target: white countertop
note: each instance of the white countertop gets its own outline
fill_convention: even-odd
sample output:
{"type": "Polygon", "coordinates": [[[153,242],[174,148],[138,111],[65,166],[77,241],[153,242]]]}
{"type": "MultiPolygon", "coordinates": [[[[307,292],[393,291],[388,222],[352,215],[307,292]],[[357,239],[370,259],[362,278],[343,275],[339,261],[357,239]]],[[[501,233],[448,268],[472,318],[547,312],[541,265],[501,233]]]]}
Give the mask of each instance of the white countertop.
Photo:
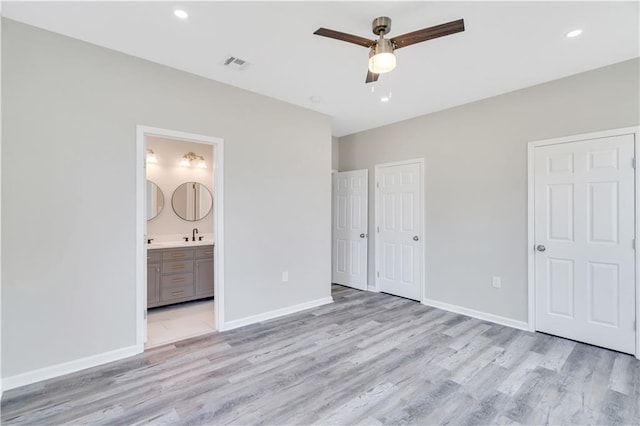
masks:
{"type": "Polygon", "coordinates": [[[150,244],[146,244],[147,249],[153,249],[176,248],[195,247],[200,246],[213,245],[213,240],[205,239],[201,241],[187,241],[189,242],[183,240],[179,241],[166,241],[156,242],[154,241],[150,244]]]}

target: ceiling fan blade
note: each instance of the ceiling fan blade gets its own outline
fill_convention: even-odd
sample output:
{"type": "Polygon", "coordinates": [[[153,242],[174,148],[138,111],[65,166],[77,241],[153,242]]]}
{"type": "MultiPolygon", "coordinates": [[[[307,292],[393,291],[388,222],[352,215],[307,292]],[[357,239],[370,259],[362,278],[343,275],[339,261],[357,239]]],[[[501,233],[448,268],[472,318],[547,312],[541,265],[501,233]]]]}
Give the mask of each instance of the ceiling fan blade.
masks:
{"type": "Polygon", "coordinates": [[[368,48],[375,44],[375,41],[362,37],[350,34],[328,29],[324,28],[320,28],[313,33],[313,34],[335,39],[359,45],[368,48]]]}
{"type": "Polygon", "coordinates": [[[390,39],[395,45],[396,49],[409,46],[414,44],[433,39],[465,31],[463,18],[458,20],[427,28],[426,28],[392,38],[390,39]]]}
{"type": "Polygon", "coordinates": [[[374,73],[369,70],[367,70],[367,75],[365,83],[368,83],[375,82],[378,80],[379,74],[374,73]]]}

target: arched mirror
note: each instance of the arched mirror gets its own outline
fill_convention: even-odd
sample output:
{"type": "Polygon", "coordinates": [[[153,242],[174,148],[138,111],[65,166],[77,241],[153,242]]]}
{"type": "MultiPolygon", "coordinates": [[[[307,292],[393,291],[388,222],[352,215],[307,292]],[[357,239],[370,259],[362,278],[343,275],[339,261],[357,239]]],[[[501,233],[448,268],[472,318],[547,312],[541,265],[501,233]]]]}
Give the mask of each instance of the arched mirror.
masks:
{"type": "Polygon", "coordinates": [[[150,220],[156,217],[162,210],[164,206],[164,196],[161,190],[153,181],[147,180],[146,194],[147,198],[147,220],[150,220]]]}
{"type": "Polygon", "coordinates": [[[208,215],[211,210],[213,201],[211,193],[207,187],[197,182],[186,182],[179,186],[174,192],[172,196],[172,207],[176,214],[181,218],[187,221],[197,221],[202,219],[208,215]]]}

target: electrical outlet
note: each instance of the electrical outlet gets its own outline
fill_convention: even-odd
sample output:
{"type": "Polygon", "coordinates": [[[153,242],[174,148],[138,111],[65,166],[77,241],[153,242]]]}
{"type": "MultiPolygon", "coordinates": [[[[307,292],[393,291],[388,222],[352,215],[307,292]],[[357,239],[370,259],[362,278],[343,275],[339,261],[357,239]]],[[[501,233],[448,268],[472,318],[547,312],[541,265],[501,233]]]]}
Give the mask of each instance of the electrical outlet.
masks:
{"type": "Polygon", "coordinates": [[[282,282],[288,282],[289,280],[289,275],[288,271],[284,271],[283,273],[282,271],[282,282]]]}
{"type": "Polygon", "coordinates": [[[492,281],[492,286],[495,288],[501,288],[501,278],[498,276],[493,276],[492,281]]]}

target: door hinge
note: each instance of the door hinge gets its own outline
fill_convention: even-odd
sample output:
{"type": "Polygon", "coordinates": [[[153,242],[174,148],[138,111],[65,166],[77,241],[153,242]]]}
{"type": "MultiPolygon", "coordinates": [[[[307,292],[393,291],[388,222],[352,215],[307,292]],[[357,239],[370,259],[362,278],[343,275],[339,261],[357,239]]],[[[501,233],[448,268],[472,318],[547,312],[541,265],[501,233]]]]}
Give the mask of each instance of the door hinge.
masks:
{"type": "Polygon", "coordinates": [[[379,272],[377,272],[377,276],[379,279],[380,275],[379,272]]]}
{"type": "Polygon", "coordinates": [[[633,158],[632,159],[632,168],[635,169],[636,167],[636,161],[635,157],[633,158]]]}
{"type": "Polygon", "coordinates": [[[376,188],[377,188],[381,187],[379,186],[379,182],[376,182],[376,188]]]}
{"type": "Polygon", "coordinates": [[[636,248],[636,239],[634,239],[636,238],[632,239],[632,247],[634,251],[636,248]]]}
{"type": "Polygon", "coordinates": [[[377,228],[377,231],[379,234],[380,230],[379,225],[377,228]]]}

